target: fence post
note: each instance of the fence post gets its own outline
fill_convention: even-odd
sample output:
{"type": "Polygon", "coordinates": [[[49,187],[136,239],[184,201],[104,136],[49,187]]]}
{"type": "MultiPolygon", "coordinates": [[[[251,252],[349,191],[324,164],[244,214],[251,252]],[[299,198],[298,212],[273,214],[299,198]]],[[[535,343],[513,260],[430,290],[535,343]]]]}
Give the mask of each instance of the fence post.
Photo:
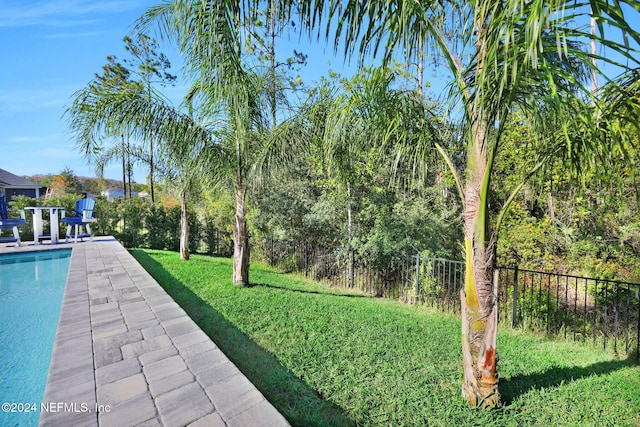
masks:
{"type": "Polygon", "coordinates": [[[515,328],[517,327],[517,312],[518,290],[518,267],[516,264],[514,271],[514,279],[513,284],[514,282],[513,298],[512,321],[512,327],[515,328]]]}
{"type": "Polygon", "coordinates": [[[418,302],[419,294],[419,286],[420,274],[419,276],[420,268],[420,254],[418,254],[414,257],[416,257],[415,272],[415,300],[416,304],[418,302]]]}

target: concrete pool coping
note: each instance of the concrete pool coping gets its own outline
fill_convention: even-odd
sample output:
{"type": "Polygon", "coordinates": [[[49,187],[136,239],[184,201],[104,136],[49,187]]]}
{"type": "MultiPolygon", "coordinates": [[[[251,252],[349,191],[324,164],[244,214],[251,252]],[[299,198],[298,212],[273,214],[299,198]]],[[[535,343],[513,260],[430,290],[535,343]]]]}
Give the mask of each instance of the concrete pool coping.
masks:
{"type": "Polygon", "coordinates": [[[93,242],[85,241],[76,244],[1,246],[0,253],[11,253],[72,248],[69,270],[40,418],[40,426],[67,425],[106,426],[136,425],[189,426],[287,426],[288,422],[255,387],[114,237],[96,237],[93,242]]]}

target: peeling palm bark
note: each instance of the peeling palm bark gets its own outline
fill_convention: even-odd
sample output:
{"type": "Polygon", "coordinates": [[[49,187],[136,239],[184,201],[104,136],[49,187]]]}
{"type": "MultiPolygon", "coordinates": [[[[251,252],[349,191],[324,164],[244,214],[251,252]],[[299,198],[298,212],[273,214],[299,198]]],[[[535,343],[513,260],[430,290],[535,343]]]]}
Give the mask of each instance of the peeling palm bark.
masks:
{"type": "Polygon", "coordinates": [[[490,231],[488,200],[493,153],[487,141],[487,121],[481,109],[473,109],[473,119],[474,136],[468,152],[468,173],[465,191],[465,207],[463,212],[466,262],[465,286],[461,293],[463,372],[462,394],[471,406],[492,407],[499,405],[498,378],[496,367],[497,297],[493,276],[494,270],[494,239],[490,231]]]}
{"type": "Polygon", "coordinates": [[[465,288],[461,291],[463,374],[462,394],[471,406],[492,407],[499,405],[499,398],[498,385],[496,345],[498,309],[491,277],[494,270],[492,266],[486,264],[488,260],[475,250],[470,239],[465,238],[466,262],[465,288]]]}

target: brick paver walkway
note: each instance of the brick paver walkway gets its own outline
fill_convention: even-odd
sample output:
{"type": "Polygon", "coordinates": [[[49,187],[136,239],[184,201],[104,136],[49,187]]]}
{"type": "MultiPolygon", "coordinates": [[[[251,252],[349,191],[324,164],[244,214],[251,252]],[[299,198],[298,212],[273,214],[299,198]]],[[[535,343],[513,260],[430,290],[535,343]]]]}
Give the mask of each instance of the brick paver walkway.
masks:
{"type": "MultiPolygon", "coordinates": [[[[287,426],[287,421],[123,247],[114,238],[97,238],[93,241],[57,247],[73,247],[67,282],[44,400],[48,410],[41,412],[40,426],[123,426],[127,425],[198,426],[287,426]]],[[[25,250],[39,248],[32,246],[25,250]]]]}

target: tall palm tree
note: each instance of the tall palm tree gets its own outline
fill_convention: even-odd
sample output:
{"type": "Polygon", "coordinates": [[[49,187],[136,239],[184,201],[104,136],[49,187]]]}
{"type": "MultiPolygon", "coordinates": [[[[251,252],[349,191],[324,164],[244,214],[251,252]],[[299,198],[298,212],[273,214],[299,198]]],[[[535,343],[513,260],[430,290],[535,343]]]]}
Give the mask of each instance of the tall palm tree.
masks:
{"type": "MultiPolygon", "coordinates": [[[[280,0],[279,10],[291,12],[294,4],[303,24],[317,28],[327,20],[327,33],[336,31],[336,47],[344,45],[348,56],[358,53],[361,61],[383,49],[386,60],[392,58],[399,47],[418,56],[424,50],[438,53],[452,76],[452,99],[459,101],[466,145],[464,170],[458,171],[454,161],[441,144],[435,144],[454,174],[462,203],[467,269],[461,299],[463,318],[463,394],[470,404],[491,407],[499,403],[496,349],[497,297],[494,278],[495,243],[502,217],[515,193],[506,200],[505,207],[493,222],[488,214],[492,185],[492,172],[500,147],[501,135],[512,111],[520,109],[529,117],[538,139],[531,142],[551,155],[564,157],[579,170],[581,165],[595,166],[608,159],[601,131],[614,128],[599,126],[602,115],[593,113],[592,93],[585,85],[589,70],[594,68],[593,55],[582,49],[582,44],[596,37],[598,42],[616,52],[636,67],[638,55],[623,44],[605,38],[605,25],[616,27],[640,43],[640,35],[625,19],[621,5],[636,6],[633,0],[592,0],[585,2],[538,0],[497,2],[489,0],[437,2],[433,1],[411,2],[400,0],[311,0],[295,1],[280,0]],[[590,7],[599,25],[598,35],[592,36],[584,19],[588,11],[590,7]]],[[[149,9],[141,23],[157,22],[164,33],[177,36],[179,48],[187,56],[189,67],[204,82],[212,78],[229,83],[231,87],[241,87],[243,35],[239,23],[248,23],[259,1],[221,0],[170,3],[149,9]]],[[[243,175],[238,173],[237,227],[243,222],[243,175]]],[[[250,108],[248,104],[237,104],[233,111],[245,119],[250,108]]],[[[530,174],[543,165],[545,157],[541,155],[532,166],[530,174]]],[[[238,138],[237,152],[241,153],[247,140],[238,138]]],[[[246,137],[249,133],[237,127],[238,136],[246,137]]],[[[613,134],[608,133],[605,139],[611,143],[613,134]]],[[[235,250],[244,248],[241,240],[235,250]]],[[[249,121],[233,120],[238,124],[249,121]]]]}
{"type": "Polygon", "coordinates": [[[626,46],[605,37],[605,24],[622,30],[626,36],[640,41],[640,34],[625,20],[621,4],[634,6],[631,1],[592,0],[584,3],[545,0],[496,2],[491,0],[437,2],[377,1],[320,1],[308,0],[301,3],[302,22],[318,27],[326,18],[328,32],[336,27],[336,48],[343,42],[346,55],[359,54],[359,58],[366,59],[383,47],[385,59],[391,59],[399,47],[415,55],[418,45],[437,52],[453,76],[451,96],[461,106],[466,148],[465,170],[459,172],[451,157],[440,144],[436,145],[454,174],[463,206],[464,236],[466,259],[465,288],[461,291],[463,350],[463,395],[472,406],[492,407],[499,404],[496,346],[497,316],[497,290],[494,279],[495,243],[504,212],[522,185],[507,200],[494,222],[489,215],[489,201],[492,189],[492,172],[500,147],[501,136],[510,114],[517,109],[525,112],[538,136],[531,146],[537,147],[530,173],[544,165],[544,159],[551,155],[564,157],[577,171],[585,165],[595,166],[606,160],[613,134],[602,135],[602,115],[593,113],[592,93],[587,86],[589,70],[594,68],[593,55],[582,49],[593,38],[637,67],[638,56],[626,46]],[[588,18],[588,4],[599,23],[599,34],[592,36],[584,20],[588,18]]]}
{"type": "MultiPolygon", "coordinates": [[[[181,205],[180,255],[183,260],[189,259],[188,240],[188,220],[187,201],[189,194],[202,179],[215,173],[218,167],[225,162],[225,154],[220,144],[217,143],[213,130],[194,120],[191,115],[183,113],[168,103],[160,96],[149,97],[147,93],[139,92],[100,93],[87,88],[77,94],[72,106],[68,111],[71,129],[78,135],[80,147],[92,147],[96,142],[93,136],[107,133],[114,125],[128,136],[143,139],[152,133],[159,143],[157,147],[159,158],[155,159],[157,168],[170,186],[178,190],[181,205]]],[[[139,147],[131,150],[129,154],[148,164],[150,160],[148,150],[139,147]]]]}
{"type": "Polygon", "coordinates": [[[235,191],[236,201],[233,231],[234,241],[234,259],[233,282],[239,286],[249,286],[249,272],[250,254],[249,235],[246,214],[246,199],[250,176],[258,154],[262,149],[263,143],[268,127],[268,120],[264,112],[268,111],[268,102],[265,89],[267,80],[250,71],[241,70],[237,80],[213,79],[197,83],[193,86],[188,98],[193,105],[197,105],[200,116],[199,120],[204,123],[214,120],[218,123],[217,130],[218,141],[228,154],[217,175],[218,181],[231,181],[235,191]]]}
{"type": "Polygon", "coordinates": [[[263,104],[269,86],[244,62],[244,51],[245,32],[250,27],[256,8],[248,7],[251,2],[233,1],[177,1],[149,8],[141,18],[138,25],[140,32],[155,25],[162,34],[175,39],[181,52],[185,55],[187,68],[191,72],[195,82],[192,98],[201,102],[204,111],[209,110],[212,118],[224,113],[228,125],[224,133],[229,147],[235,153],[230,162],[233,171],[236,196],[236,209],[234,227],[234,258],[233,283],[239,286],[249,286],[249,236],[245,212],[247,174],[251,167],[251,156],[255,152],[254,147],[261,134],[268,126],[263,117],[262,111],[269,111],[269,106],[263,104]]]}

